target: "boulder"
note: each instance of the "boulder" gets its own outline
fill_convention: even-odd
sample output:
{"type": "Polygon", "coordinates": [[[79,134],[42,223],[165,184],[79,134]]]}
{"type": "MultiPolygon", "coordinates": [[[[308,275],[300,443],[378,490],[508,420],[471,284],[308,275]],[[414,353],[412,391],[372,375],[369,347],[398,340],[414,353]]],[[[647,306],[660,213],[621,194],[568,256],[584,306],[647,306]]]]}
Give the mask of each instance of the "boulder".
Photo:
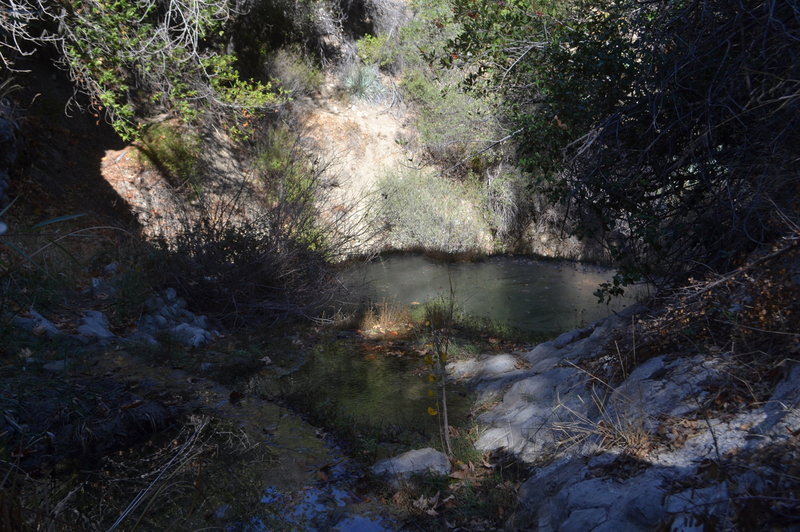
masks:
{"type": "Polygon", "coordinates": [[[104,313],[92,310],[87,310],[78,329],[79,334],[85,337],[100,340],[107,340],[116,337],[109,329],[109,325],[108,320],[104,313]]]}
{"type": "Polygon", "coordinates": [[[192,347],[197,347],[213,340],[213,334],[202,328],[193,326],[187,323],[181,323],[171,329],[171,333],[181,342],[192,347]]]}
{"type": "Polygon", "coordinates": [[[443,453],[432,448],[424,448],[406,452],[395,457],[379,461],[372,468],[372,473],[378,476],[388,476],[392,485],[398,486],[403,479],[408,479],[411,475],[429,472],[438,475],[449,475],[451,467],[448,457],[443,453]]]}
{"type": "Polygon", "coordinates": [[[29,312],[30,317],[25,317],[17,316],[12,319],[12,323],[16,326],[34,333],[35,334],[44,334],[50,338],[65,334],[57,328],[54,324],[32,308],[29,312]]]}

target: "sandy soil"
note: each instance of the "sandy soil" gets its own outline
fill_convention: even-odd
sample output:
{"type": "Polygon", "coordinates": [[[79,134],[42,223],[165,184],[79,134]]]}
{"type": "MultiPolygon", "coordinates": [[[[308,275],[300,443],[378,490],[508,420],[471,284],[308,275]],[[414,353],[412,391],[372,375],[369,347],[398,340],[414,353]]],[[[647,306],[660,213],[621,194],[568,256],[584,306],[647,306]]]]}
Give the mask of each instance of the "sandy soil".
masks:
{"type": "MultiPolygon", "coordinates": [[[[319,96],[306,102],[301,117],[301,124],[320,149],[323,157],[332,162],[330,176],[338,186],[335,195],[337,202],[351,208],[376,191],[376,183],[384,174],[393,172],[403,165],[410,165],[413,155],[404,146],[413,133],[402,120],[406,112],[388,98],[384,101],[375,103],[353,99],[337,93],[334,79],[331,76],[319,96]]],[[[384,85],[391,85],[391,80],[386,79],[384,85]]]]}

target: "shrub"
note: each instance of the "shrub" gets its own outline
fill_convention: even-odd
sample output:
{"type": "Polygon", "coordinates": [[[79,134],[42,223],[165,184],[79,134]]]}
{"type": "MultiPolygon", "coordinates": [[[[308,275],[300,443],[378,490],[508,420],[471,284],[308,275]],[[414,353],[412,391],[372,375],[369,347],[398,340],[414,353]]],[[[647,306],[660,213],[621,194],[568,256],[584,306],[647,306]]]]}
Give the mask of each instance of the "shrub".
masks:
{"type": "Polygon", "coordinates": [[[476,98],[462,91],[455,80],[449,82],[447,72],[442,75],[442,80],[434,80],[432,75],[421,69],[413,69],[404,76],[401,86],[405,97],[416,105],[417,110],[415,120],[422,144],[434,162],[450,167],[460,162],[472,151],[478,151],[500,136],[492,115],[492,109],[489,100],[476,98]]]}
{"type": "Polygon", "coordinates": [[[186,219],[182,229],[172,242],[159,242],[164,255],[161,263],[166,283],[179,289],[193,309],[222,320],[231,327],[256,319],[304,316],[326,302],[324,291],[332,286],[333,276],[328,266],[323,248],[312,250],[302,224],[282,215],[279,209],[265,212],[257,216],[237,219],[225,212],[224,206],[186,219]]]}
{"type": "Polygon", "coordinates": [[[302,196],[301,190],[311,191],[311,184],[313,172],[311,159],[306,157],[298,135],[290,129],[289,125],[284,122],[267,127],[257,145],[254,163],[254,170],[262,184],[269,190],[269,194],[275,194],[279,197],[268,197],[268,201],[288,200],[292,201],[303,198],[293,196],[302,196]],[[275,190],[277,185],[291,183],[291,188],[299,188],[288,198],[279,191],[275,190]]]}
{"type": "Polygon", "coordinates": [[[324,76],[320,70],[308,56],[303,54],[299,46],[290,46],[279,49],[267,58],[266,69],[269,76],[276,80],[281,89],[295,95],[307,95],[318,91],[324,80],[324,76]]]}
{"type": "Polygon", "coordinates": [[[329,264],[347,254],[363,235],[354,234],[350,209],[339,209],[331,214],[323,176],[327,167],[323,162],[311,159],[301,141],[303,137],[284,124],[270,126],[258,142],[249,175],[256,178],[241,185],[239,194],[221,202],[208,197],[200,197],[201,205],[196,212],[185,216],[175,237],[158,243],[163,256],[161,267],[166,285],[175,287],[197,311],[220,319],[232,326],[258,320],[306,316],[322,308],[335,292],[334,273],[329,264]]]}
{"type": "Polygon", "coordinates": [[[13,65],[14,54],[27,55],[36,47],[53,45],[59,61],[68,70],[76,88],[87,96],[88,106],[96,116],[103,112],[119,134],[125,139],[137,137],[142,101],[135,96],[138,92],[188,121],[196,119],[201,112],[214,108],[218,113],[245,108],[252,112],[275,106],[281,101],[268,85],[242,78],[233,65],[234,57],[220,53],[222,39],[215,41],[215,37],[224,35],[224,26],[231,16],[231,3],[212,0],[200,0],[188,3],[171,0],[165,2],[122,0],[107,3],[96,0],[69,2],[57,9],[36,0],[21,0],[15,4],[13,17],[0,17],[0,61],[7,66],[13,65]]]}
{"type": "Polygon", "coordinates": [[[499,240],[506,242],[524,232],[527,218],[527,212],[530,207],[530,193],[526,187],[525,177],[517,169],[502,164],[486,172],[486,176],[482,186],[483,205],[490,225],[494,233],[499,240]]]}
{"type": "Polygon", "coordinates": [[[174,188],[190,187],[195,194],[199,191],[200,181],[199,177],[201,146],[200,139],[195,135],[181,128],[164,123],[150,125],[144,128],[139,146],[139,150],[150,163],[157,167],[174,188]]]}
{"type": "Polygon", "coordinates": [[[394,57],[388,45],[388,37],[384,36],[378,37],[368,34],[356,42],[357,52],[359,57],[364,64],[369,65],[377,65],[383,69],[393,63],[394,57]]]}
{"type": "Polygon", "coordinates": [[[459,32],[459,25],[453,22],[453,12],[449,2],[442,2],[438,0],[413,0],[412,5],[414,15],[397,33],[394,46],[396,50],[394,54],[399,68],[419,67],[426,66],[429,62],[426,57],[431,57],[435,54],[444,53],[447,42],[459,32]]]}
{"type": "Polygon", "coordinates": [[[347,92],[358,99],[374,102],[380,101],[384,97],[385,89],[380,80],[378,67],[375,65],[365,65],[357,63],[351,63],[344,68],[342,72],[342,85],[347,92]]]}
{"type": "MultiPolygon", "coordinates": [[[[658,6],[627,0],[596,2],[478,2],[458,0],[454,3],[465,29],[452,44],[476,74],[466,80],[484,93],[502,93],[522,132],[517,138],[523,166],[552,186],[552,195],[569,203],[569,211],[579,218],[581,232],[603,241],[621,269],[608,293],[621,293],[621,286],[645,276],[660,283],[678,282],[703,270],[728,271],[758,245],[777,239],[797,220],[798,158],[794,155],[800,136],[798,85],[792,82],[800,74],[796,29],[800,6],[795,2],[665,2],[658,6]]],[[[456,58],[443,54],[445,63],[456,58]]]]}
{"type": "Polygon", "coordinates": [[[385,231],[388,246],[402,249],[421,248],[449,253],[478,252],[486,250],[490,243],[489,229],[476,206],[478,201],[467,194],[465,188],[442,177],[417,171],[409,171],[403,174],[385,176],[378,182],[384,200],[376,220],[385,231]]]}

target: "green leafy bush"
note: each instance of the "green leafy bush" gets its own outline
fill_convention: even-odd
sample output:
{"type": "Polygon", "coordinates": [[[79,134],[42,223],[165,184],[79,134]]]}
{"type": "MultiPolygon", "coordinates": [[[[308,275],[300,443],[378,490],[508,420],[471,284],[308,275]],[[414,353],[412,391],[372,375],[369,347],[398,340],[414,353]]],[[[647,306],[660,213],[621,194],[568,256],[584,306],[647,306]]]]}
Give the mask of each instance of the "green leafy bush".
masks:
{"type": "Polygon", "coordinates": [[[440,53],[444,53],[447,42],[457,34],[461,25],[456,21],[450,3],[437,0],[412,0],[411,9],[414,15],[406,24],[401,27],[395,38],[388,43],[393,50],[393,54],[399,67],[403,69],[414,67],[428,66],[430,59],[440,53]]]}
{"type": "Polygon", "coordinates": [[[580,218],[579,233],[604,243],[622,271],[605,293],[620,293],[622,286],[642,277],[675,282],[702,271],[728,271],[759,245],[775,240],[797,226],[797,190],[798,160],[793,154],[800,138],[797,83],[799,59],[796,44],[797,2],[667,2],[657,6],[629,0],[587,1],[527,0],[477,3],[470,0],[455,0],[454,5],[464,29],[450,45],[458,57],[442,52],[443,64],[464,61],[473,74],[466,80],[479,94],[502,92],[511,115],[523,130],[517,139],[523,165],[555,199],[569,203],[569,212],[580,218]]]}
{"type": "Polygon", "coordinates": [[[472,152],[477,152],[501,136],[494,117],[491,102],[487,99],[480,99],[464,92],[455,80],[448,83],[446,73],[442,76],[445,80],[436,81],[422,70],[414,69],[405,75],[401,85],[404,96],[416,106],[415,120],[421,143],[434,161],[448,167],[460,162],[472,152]]]}
{"type": "Polygon", "coordinates": [[[96,0],[71,0],[61,3],[58,8],[46,9],[38,0],[21,0],[14,9],[15,17],[0,17],[0,59],[6,64],[12,64],[14,52],[27,54],[30,48],[53,44],[61,62],[69,72],[77,88],[88,97],[88,107],[96,114],[104,113],[121,136],[126,139],[137,137],[139,132],[137,128],[144,103],[137,95],[145,94],[149,105],[156,103],[191,122],[207,109],[247,109],[251,111],[280,103],[281,99],[268,84],[242,78],[233,64],[235,58],[222,52],[217,38],[224,35],[224,25],[231,15],[228,1],[200,0],[191,2],[144,0],[118,0],[107,2],[96,0]],[[54,31],[41,31],[49,27],[54,31]]]}
{"type": "Polygon", "coordinates": [[[356,42],[357,51],[359,57],[364,64],[376,64],[382,68],[386,66],[392,62],[392,56],[389,51],[387,45],[388,37],[384,36],[378,37],[368,34],[356,42]]]}

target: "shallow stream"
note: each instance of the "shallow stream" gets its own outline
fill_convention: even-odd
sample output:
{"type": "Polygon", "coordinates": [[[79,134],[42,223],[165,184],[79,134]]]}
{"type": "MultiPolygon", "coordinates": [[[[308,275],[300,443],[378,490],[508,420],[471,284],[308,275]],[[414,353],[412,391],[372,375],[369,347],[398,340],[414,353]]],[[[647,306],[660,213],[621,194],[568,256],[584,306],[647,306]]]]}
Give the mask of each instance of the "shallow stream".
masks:
{"type": "MultiPolygon", "coordinates": [[[[416,338],[398,333],[375,338],[352,331],[344,331],[315,339],[294,349],[273,349],[268,370],[250,380],[262,379],[263,389],[284,400],[289,409],[258,399],[260,393],[251,388],[240,402],[224,406],[226,419],[239,420],[254,441],[260,441],[271,458],[216,465],[220,470],[213,484],[220,491],[211,516],[235,529],[260,530],[392,530],[400,527],[378,500],[360,490],[360,479],[371,462],[413,448],[438,446],[438,418],[428,414],[428,407],[437,406],[426,366],[416,338]],[[324,433],[344,436],[360,454],[351,461],[324,433]],[[237,500],[246,519],[234,518],[232,509],[237,500]],[[242,482],[251,487],[252,497],[243,497],[242,482]],[[225,477],[235,478],[238,485],[228,488],[225,477]]],[[[533,332],[553,334],[597,320],[629,304],[633,298],[617,301],[611,306],[597,304],[593,293],[611,274],[601,269],[567,263],[544,263],[518,258],[495,258],[476,263],[440,263],[421,256],[396,256],[350,269],[344,276],[350,291],[350,302],[387,300],[415,307],[450,293],[450,285],[461,312],[533,332]]],[[[472,404],[467,388],[454,384],[448,386],[449,424],[464,431],[472,404]]]]}
{"type": "MultiPolygon", "coordinates": [[[[352,302],[389,301],[406,306],[419,306],[441,297],[449,297],[451,283],[459,309],[465,314],[530,332],[551,335],[595,321],[633,302],[633,296],[614,301],[612,305],[598,304],[593,292],[612,276],[608,270],[572,263],[547,263],[518,258],[494,258],[474,263],[445,263],[414,255],[394,256],[352,268],[343,276],[352,302]]],[[[359,433],[368,439],[408,446],[436,444],[438,432],[437,420],[425,414],[429,407],[436,407],[432,386],[427,379],[429,373],[414,337],[386,335],[382,340],[367,340],[358,334],[344,332],[335,339],[320,343],[307,351],[305,362],[287,374],[281,378],[282,394],[333,429],[359,433]]],[[[451,425],[464,425],[473,402],[466,388],[453,383],[448,399],[451,425]]],[[[374,450],[377,458],[393,451],[393,445],[384,445],[374,450]]]]}

